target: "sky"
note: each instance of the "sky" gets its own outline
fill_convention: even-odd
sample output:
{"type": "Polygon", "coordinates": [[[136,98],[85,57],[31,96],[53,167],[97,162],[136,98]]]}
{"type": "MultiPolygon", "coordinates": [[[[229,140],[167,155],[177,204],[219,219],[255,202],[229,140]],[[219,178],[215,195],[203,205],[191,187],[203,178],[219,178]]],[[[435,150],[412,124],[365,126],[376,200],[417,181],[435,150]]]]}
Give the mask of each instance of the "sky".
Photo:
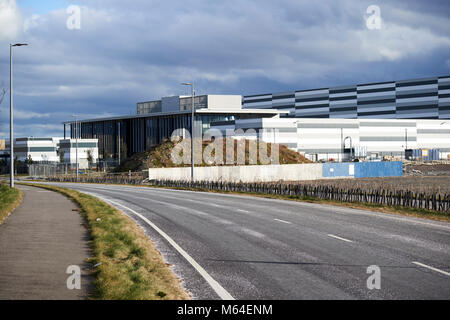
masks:
{"type": "MultiPolygon", "coordinates": [[[[196,94],[237,94],[246,95],[415,78],[450,75],[450,1],[420,1],[328,0],[314,1],[292,0],[183,0],[128,0],[0,0],[0,88],[9,89],[9,43],[26,42],[28,46],[14,48],[14,131],[16,137],[46,137],[63,135],[63,121],[70,121],[75,113],[79,119],[132,114],[136,113],[136,102],[159,99],[163,96],[188,94],[188,88],[181,86],[181,82],[195,82],[196,94]],[[379,9],[379,21],[376,10],[368,10],[371,5],[379,9]]],[[[9,90],[0,106],[0,138],[9,138],[9,90]]]]}

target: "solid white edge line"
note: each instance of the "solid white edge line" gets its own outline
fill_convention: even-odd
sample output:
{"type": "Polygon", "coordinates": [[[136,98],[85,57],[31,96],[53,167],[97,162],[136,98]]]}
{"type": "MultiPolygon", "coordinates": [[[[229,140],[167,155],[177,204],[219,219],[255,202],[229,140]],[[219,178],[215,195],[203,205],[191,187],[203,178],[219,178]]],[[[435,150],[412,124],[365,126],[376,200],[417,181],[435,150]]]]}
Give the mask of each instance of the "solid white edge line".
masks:
{"type": "Polygon", "coordinates": [[[287,224],[293,224],[291,222],[279,219],[273,219],[276,221],[287,224]]]}
{"type": "Polygon", "coordinates": [[[422,267],[427,268],[431,270],[435,271],[439,273],[441,273],[445,275],[450,276],[450,273],[433,267],[417,262],[412,262],[412,263],[422,267]]]}
{"type": "Polygon", "coordinates": [[[328,234],[328,236],[334,238],[347,242],[354,242],[352,241],[351,240],[340,237],[330,234],[328,234]]]}
{"type": "Polygon", "coordinates": [[[173,248],[179,252],[197,271],[208,283],[212,288],[219,296],[223,300],[235,300],[222,286],[207,273],[205,269],[198,264],[193,258],[162,230],[149,220],[140,214],[133,210],[119,203],[103,198],[103,200],[122,207],[136,215],[143,220],[149,225],[171,244],[173,248]]]}

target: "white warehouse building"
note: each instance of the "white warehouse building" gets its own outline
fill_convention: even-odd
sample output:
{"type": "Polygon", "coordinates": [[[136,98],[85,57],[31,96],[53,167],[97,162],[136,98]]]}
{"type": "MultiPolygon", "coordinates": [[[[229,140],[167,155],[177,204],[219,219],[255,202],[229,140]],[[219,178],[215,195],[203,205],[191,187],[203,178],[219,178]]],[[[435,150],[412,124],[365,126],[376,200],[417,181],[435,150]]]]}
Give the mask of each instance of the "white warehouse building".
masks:
{"type": "MultiPolygon", "coordinates": [[[[31,158],[33,162],[59,162],[59,158],[57,152],[59,146],[59,142],[64,138],[55,137],[51,138],[27,137],[22,138],[16,138],[14,145],[14,156],[20,161],[24,161],[31,158]]],[[[10,143],[7,139],[6,148],[3,152],[9,154],[10,150],[10,143]]]]}
{"type": "Polygon", "coordinates": [[[98,139],[78,139],[78,141],[75,139],[64,139],[60,141],[60,147],[59,152],[63,154],[63,158],[65,163],[76,164],[77,156],[78,152],[78,163],[80,169],[85,169],[89,168],[89,153],[92,158],[92,164],[97,163],[98,155],[98,139]]]}
{"type": "Polygon", "coordinates": [[[238,133],[235,137],[258,138],[264,141],[282,144],[304,155],[314,161],[345,160],[351,150],[354,157],[372,159],[387,156],[405,158],[405,149],[440,149],[440,159],[450,159],[450,121],[421,119],[335,119],[313,118],[282,118],[276,117],[271,118],[236,120],[233,125],[222,123],[212,123],[210,127],[222,130],[223,135],[227,129],[237,130],[241,129],[245,131],[243,135],[238,133]]]}

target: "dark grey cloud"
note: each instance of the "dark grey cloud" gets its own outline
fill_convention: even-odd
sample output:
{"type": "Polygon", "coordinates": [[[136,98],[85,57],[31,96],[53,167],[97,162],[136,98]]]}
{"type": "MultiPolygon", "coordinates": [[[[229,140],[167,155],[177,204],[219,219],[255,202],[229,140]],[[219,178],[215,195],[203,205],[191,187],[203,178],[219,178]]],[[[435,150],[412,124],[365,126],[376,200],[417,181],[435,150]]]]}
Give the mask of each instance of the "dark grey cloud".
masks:
{"type": "MultiPolygon", "coordinates": [[[[179,85],[180,81],[195,80],[199,93],[250,94],[437,75],[450,74],[450,38],[448,13],[450,5],[443,1],[376,1],[301,1],[297,0],[163,1],[78,0],[73,2],[81,6],[81,30],[69,30],[66,26],[67,15],[65,7],[36,16],[19,10],[19,18],[8,14],[8,34],[0,33],[0,78],[8,84],[9,70],[8,42],[14,40],[30,42],[30,47],[17,48],[15,55],[15,102],[18,113],[16,131],[18,135],[62,135],[62,121],[70,119],[71,114],[76,113],[85,118],[134,112],[136,102],[172,94],[182,94],[187,90],[179,85]],[[368,30],[365,24],[366,8],[374,3],[380,7],[383,21],[381,30],[368,30]],[[14,33],[14,20],[20,27],[13,40],[8,36],[14,33]]],[[[7,98],[0,107],[0,136],[7,134],[7,98]]]]}

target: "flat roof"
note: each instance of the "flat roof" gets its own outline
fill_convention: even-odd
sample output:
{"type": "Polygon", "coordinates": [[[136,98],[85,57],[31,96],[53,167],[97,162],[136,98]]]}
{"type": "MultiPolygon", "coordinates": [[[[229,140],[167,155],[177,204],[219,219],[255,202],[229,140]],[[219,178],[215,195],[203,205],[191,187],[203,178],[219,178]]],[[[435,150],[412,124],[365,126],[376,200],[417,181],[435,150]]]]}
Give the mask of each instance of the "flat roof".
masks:
{"type": "MultiPolygon", "coordinates": [[[[260,114],[265,115],[270,114],[274,115],[281,114],[287,114],[290,112],[286,110],[264,109],[229,109],[227,110],[202,108],[194,110],[196,114],[226,114],[230,115],[241,114],[260,114]]],[[[78,123],[93,122],[100,121],[121,120],[139,118],[155,117],[172,115],[176,115],[191,114],[191,110],[186,110],[184,111],[166,112],[162,112],[143,114],[138,114],[122,116],[99,118],[80,120],[76,121],[78,123]]],[[[74,120],[62,122],[64,124],[71,124],[76,122],[74,120]]]]}

